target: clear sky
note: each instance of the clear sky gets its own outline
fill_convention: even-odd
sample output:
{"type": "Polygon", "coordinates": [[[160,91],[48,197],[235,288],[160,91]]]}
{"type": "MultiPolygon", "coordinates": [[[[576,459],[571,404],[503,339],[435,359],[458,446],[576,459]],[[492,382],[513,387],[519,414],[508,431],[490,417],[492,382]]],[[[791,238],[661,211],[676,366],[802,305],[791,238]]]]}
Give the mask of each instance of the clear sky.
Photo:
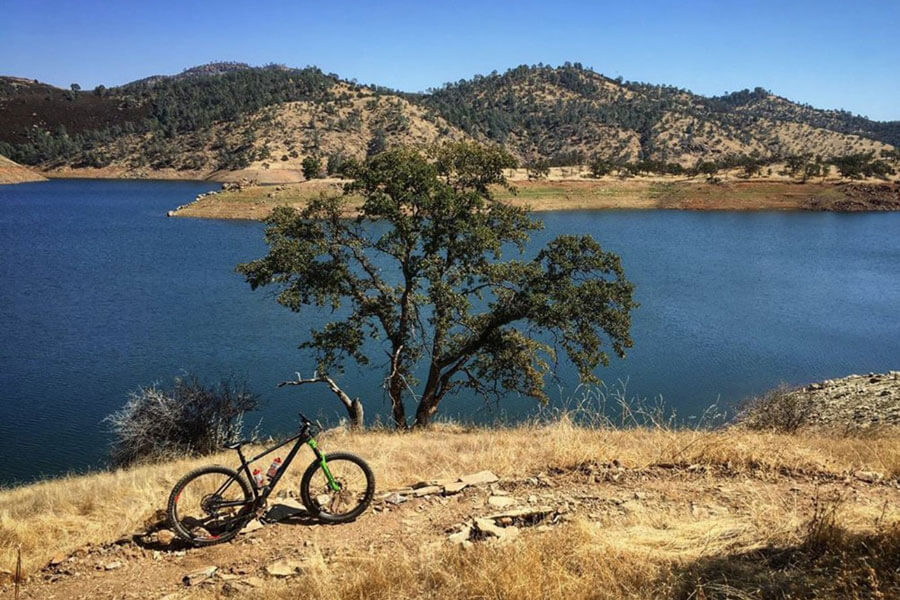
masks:
{"type": "Polygon", "coordinates": [[[28,77],[66,87],[75,81],[85,88],[119,84],[153,74],[171,74],[193,65],[229,59],[256,65],[273,62],[296,66],[314,65],[341,76],[409,91],[420,91],[451,81],[522,64],[579,62],[609,76],[678,86],[707,95],[761,86],[790,99],[823,108],[842,108],[880,120],[900,120],[900,0],[732,1],[620,0],[616,2],[450,0],[433,2],[315,0],[287,2],[156,0],[142,2],[87,0],[0,0],[0,74],[28,77]]]}

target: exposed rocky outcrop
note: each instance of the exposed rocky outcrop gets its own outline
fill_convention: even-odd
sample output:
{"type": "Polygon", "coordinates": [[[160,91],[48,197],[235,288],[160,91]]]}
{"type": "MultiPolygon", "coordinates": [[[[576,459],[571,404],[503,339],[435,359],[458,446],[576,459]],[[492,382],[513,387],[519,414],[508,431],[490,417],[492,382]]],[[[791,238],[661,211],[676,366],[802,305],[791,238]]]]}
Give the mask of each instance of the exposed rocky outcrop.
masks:
{"type": "Polygon", "coordinates": [[[804,428],[826,429],[842,432],[858,432],[883,427],[900,427],[900,370],[881,374],[871,373],[863,375],[854,374],[844,377],[810,384],[801,388],[776,390],[751,402],[746,410],[738,417],[738,425],[758,429],[771,429],[792,431],[804,428]]]}
{"type": "Polygon", "coordinates": [[[891,211],[900,210],[900,184],[857,183],[843,183],[836,186],[843,197],[839,199],[821,198],[815,198],[811,200],[807,208],[813,210],[844,212],[891,211]]]}
{"type": "Polygon", "coordinates": [[[47,179],[39,174],[0,155],[0,184],[20,183],[24,182],[41,181],[47,179]]]}

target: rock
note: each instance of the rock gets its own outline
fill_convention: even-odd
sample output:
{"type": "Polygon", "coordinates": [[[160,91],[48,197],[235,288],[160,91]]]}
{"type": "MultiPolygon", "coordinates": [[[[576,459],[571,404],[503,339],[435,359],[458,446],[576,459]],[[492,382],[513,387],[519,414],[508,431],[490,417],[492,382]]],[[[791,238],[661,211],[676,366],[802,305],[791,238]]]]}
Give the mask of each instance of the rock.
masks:
{"type": "Polygon", "coordinates": [[[145,519],[143,523],[145,530],[150,531],[165,525],[168,521],[168,517],[166,511],[161,509],[158,509],[145,519]]]}
{"type": "Polygon", "coordinates": [[[264,585],[264,581],[262,578],[251,576],[240,580],[240,584],[250,587],[255,588],[259,588],[264,585]]]}
{"type": "Polygon", "coordinates": [[[306,507],[299,501],[295,499],[291,498],[286,498],[279,501],[279,504],[297,511],[306,511],[306,507]]]}
{"type": "Polygon", "coordinates": [[[401,495],[395,492],[385,497],[384,501],[389,504],[396,505],[402,504],[408,500],[405,496],[401,495]]]}
{"type": "Polygon", "coordinates": [[[177,216],[177,211],[175,210],[168,210],[166,214],[167,217],[173,217],[177,216]]]}
{"type": "Polygon", "coordinates": [[[464,524],[460,531],[452,534],[448,538],[451,543],[460,544],[464,543],[469,542],[472,532],[472,528],[471,524],[464,524]]]}
{"type": "Polygon", "coordinates": [[[217,570],[217,566],[209,566],[190,572],[182,577],[182,583],[187,586],[191,586],[196,585],[208,579],[214,575],[217,570]]]}
{"type": "Polygon", "coordinates": [[[122,562],[120,561],[113,561],[104,565],[104,570],[109,571],[118,569],[123,567],[124,566],[122,562]]]}
{"type": "Polygon", "coordinates": [[[475,524],[475,528],[482,538],[494,537],[499,538],[503,537],[503,528],[498,526],[493,519],[485,518],[476,518],[474,522],[475,524]]]}
{"type": "Polygon", "coordinates": [[[526,507],[508,510],[503,512],[493,514],[486,517],[490,519],[512,518],[515,522],[517,520],[534,521],[539,520],[554,512],[554,508],[547,506],[536,506],[534,507],[526,507]]]}
{"type": "Polygon", "coordinates": [[[249,521],[242,531],[243,534],[248,534],[263,528],[262,523],[257,519],[253,519],[249,521]]]}
{"type": "Polygon", "coordinates": [[[416,497],[422,497],[442,493],[444,489],[440,486],[428,486],[424,487],[421,487],[417,489],[414,489],[413,495],[416,497]]]}
{"type": "Polygon", "coordinates": [[[52,556],[48,564],[52,567],[58,566],[66,560],[66,555],[62,553],[57,553],[52,556]]]}
{"type": "Polygon", "coordinates": [[[156,542],[163,546],[168,546],[174,541],[176,537],[175,533],[168,529],[160,529],[156,534],[156,542]]]}
{"type": "Polygon", "coordinates": [[[466,475],[459,478],[459,481],[468,485],[480,485],[492,483],[500,480],[493,472],[486,470],[472,474],[466,475]]]}
{"type": "Polygon", "coordinates": [[[298,574],[302,571],[302,564],[298,561],[286,559],[281,559],[269,564],[265,568],[266,573],[275,577],[289,577],[298,574]]]}
{"type": "Polygon", "coordinates": [[[488,499],[488,505],[495,508],[504,508],[515,504],[515,500],[507,496],[490,496],[488,499]]]}
{"type": "Polygon", "coordinates": [[[860,471],[855,474],[856,478],[863,482],[870,483],[874,483],[879,481],[882,479],[882,475],[879,473],[871,471],[860,471]]]}
{"type": "Polygon", "coordinates": [[[456,482],[449,483],[444,486],[444,495],[451,495],[456,494],[460,492],[468,486],[468,484],[464,482],[458,481],[456,482]]]}
{"type": "Polygon", "coordinates": [[[517,537],[520,533],[518,528],[514,526],[505,527],[501,527],[496,524],[493,519],[483,518],[475,518],[475,527],[478,533],[478,537],[482,539],[492,538],[496,538],[502,541],[506,541],[517,537]]]}

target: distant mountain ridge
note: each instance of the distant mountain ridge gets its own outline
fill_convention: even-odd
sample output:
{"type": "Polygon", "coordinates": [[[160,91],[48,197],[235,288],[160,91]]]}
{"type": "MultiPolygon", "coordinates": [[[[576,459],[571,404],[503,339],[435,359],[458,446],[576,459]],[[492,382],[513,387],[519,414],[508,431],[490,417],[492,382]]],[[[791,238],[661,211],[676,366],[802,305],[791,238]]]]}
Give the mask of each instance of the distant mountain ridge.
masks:
{"type": "Polygon", "coordinates": [[[27,79],[0,76],[0,153],[18,162],[43,168],[115,167],[120,169],[233,170],[246,168],[299,169],[302,158],[313,155],[334,163],[396,144],[425,144],[445,139],[468,139],[501,144],[525,163],[543,161],[558,165],[583,164],[595,157],[618,161],[645,161],[689,166],[703,161],[722,161],[742,157],[770,161],[801,155],[823,157],[894,154],[900,142],[900,121],[878,122],[845,111],[823,110],[791,102],[761,88],[708,98],[679,88],[611,79],[578,64],[523,66],[442,86],[427,93],[407,93],[345,80],[314,67],[290,68],[280,64],[255,67],[239,62],[216,62],[187,69],[176,75],[147,77],[118,87],[65,90],[27,79]]]}

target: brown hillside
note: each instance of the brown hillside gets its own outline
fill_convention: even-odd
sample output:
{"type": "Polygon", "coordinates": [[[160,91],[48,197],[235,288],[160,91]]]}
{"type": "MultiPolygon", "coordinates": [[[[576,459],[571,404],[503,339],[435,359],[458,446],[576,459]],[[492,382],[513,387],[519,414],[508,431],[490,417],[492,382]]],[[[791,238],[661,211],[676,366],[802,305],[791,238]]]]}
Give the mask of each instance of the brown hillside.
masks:
{"type": "Polygon", "coordinates": [[[0,154],[0,184],[6,184],[45,180],[46,178],[39,174],[8,159],[0,154]]]}

